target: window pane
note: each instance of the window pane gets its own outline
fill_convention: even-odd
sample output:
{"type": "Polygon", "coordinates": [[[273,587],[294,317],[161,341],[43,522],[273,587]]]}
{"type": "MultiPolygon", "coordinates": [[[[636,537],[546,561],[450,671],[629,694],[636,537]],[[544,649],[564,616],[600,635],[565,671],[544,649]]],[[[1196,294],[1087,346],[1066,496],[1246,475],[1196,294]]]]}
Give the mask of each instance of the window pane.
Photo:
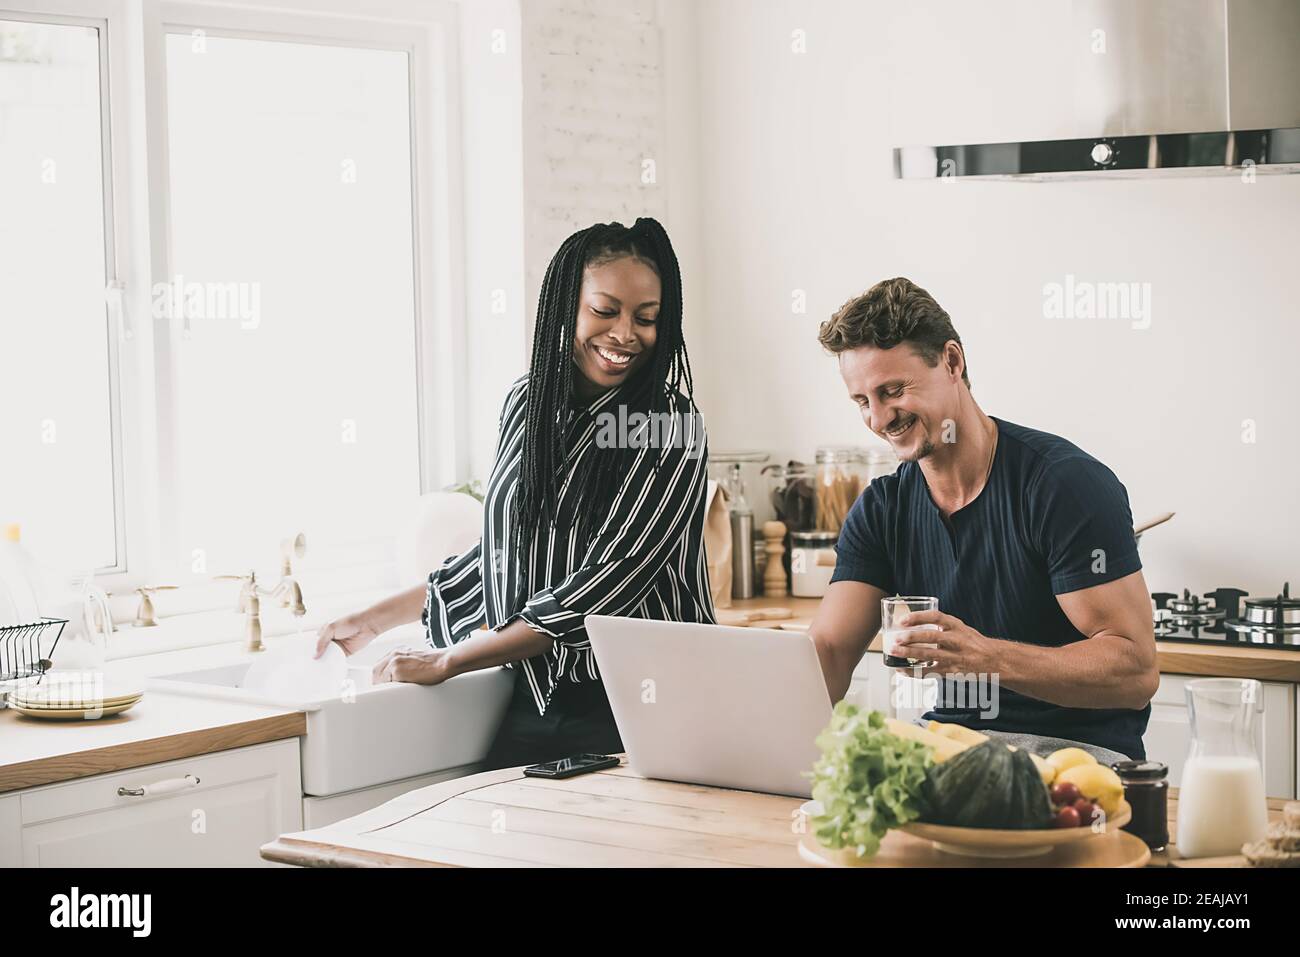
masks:
{"type": "Polygon", "coordinates": [[[155,302],[170,294],[189,309],[191,333],[177,337],[176,393],[180,560],[189,568],[194,550],[202,549],[209,574],[264,566],[281,538],[303,529],[314,549],[391,536],[399,513],[419,492],[408,59],[405,53],[313,44],[178,34],[166,39],[173,268],[171,292],[155,291],[155,302]]]}
{"type": "Polygon", "coordinates": [[[91,27],[0,20],[0,461],[0,523],[21,522],[23,541],[43,560],[71,572],[116,564],[109,330],[104,290],[107,281],[99,45],[99,32],[91,27]]]}

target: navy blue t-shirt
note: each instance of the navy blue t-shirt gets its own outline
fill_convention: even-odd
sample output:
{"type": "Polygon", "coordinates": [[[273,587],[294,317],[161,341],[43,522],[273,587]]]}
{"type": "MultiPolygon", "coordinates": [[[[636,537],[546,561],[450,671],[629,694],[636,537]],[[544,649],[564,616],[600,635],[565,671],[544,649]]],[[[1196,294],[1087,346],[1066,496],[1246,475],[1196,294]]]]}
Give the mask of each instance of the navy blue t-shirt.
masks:
{"type": "MultiPolygon", "coordinates": [[[[919,464],[904,462],[895,473],[874,479],[850,510],[839,536],[833,581],[852,580],[874,585],[889,595],[936,595],[939,608],[987,636],[1054,648],[1085,639],[1064,614],[1055,596],[1119,579],[1141,569],[1126,490],[1109,468],[1065,439],[994,418],[1000,435],[986,486],[974,500],[944,520],[931,497],[919,464]]],[[[1136,758],[1146,757],[1141,739],[1152,710],[1066,708],[998,687],[998,716],[981,718],[975,700],[948,682],[939,681],[941,699],[926,717],[981,728],[1048,735],[1099,745],[1136,758]]]]}

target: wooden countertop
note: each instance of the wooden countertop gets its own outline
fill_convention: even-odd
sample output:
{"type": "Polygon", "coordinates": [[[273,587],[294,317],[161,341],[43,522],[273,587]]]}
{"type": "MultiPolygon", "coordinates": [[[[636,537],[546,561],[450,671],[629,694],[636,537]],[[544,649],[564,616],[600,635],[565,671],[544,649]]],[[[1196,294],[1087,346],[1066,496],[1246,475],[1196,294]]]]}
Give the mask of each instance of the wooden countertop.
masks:
{"type": "MultiPolygon", "coordinates": [[[[326,867],[413,866],[806,867],[798,852],[799,835],[794,826],[799,798],[639,778],[622,766],[562,780],[524,777],[519,768],[490,771],[417,789],[375,809],[322,828],[285,834],[261,848],[263,858],[281,863],[326,867]]],[[[1156,866],[1243,866],[1241,857],[1182,862],[1174,850],[1152,856],[1156,866]]],[[[899,831],[885,837],[896,844],[912,842],[930,854],[928,843],[899,831]]],[[[1270,820],[1280,819],[1282,801],[1270,800],[1270,820]]],[[[1176,794],[1171,794],[1171,820],[1176,819],[1176,794]]],[[[970,859],[961,858],[958,866],[970,866],[970,859]]]]}
{"type": "Polygon", "coordinates": [[[137,705],[121,714],[86,721],[55,721],[26,717],[8,708],[0,710],[0,793],[302,735],[306,734],[306,714],[297,711],[147,691],[137,705]]]}
{"type": "MultiPolygon", "coordinates": [[[[106,685],[120,691],[123,686],[145,688],[144,698],[127,712],[94,720],[62,722],[25,717],[9,709],[0,707],[0,794],[9,791],[305,735],[307,722],[305,713],[286,707],[174,694],[148,688],[150,677],[248,662],[251,656],[238,641],[181,648],[164,648],[154,653],[114,659],[100,665],[106,685]]],[[[272,648],[297,639],[282,635],[270,640],[272,648]]]]}
{"type": "MultiPolygon", "coordinates": [[[[1173,674],[1254,678],[1263,681],[1300,682],[1300,650],[1273,649],[1261,647],[1222,647],[1179,642],[1157,641],[1158,668],[1162,673],[1173,674]]],[[[783,619],[753,621],[748,623],[758,627],[789,628],[806,631],[816,613],[821,599],[760,597],[753,599],[735,601],[730,609],[718,609],[718,621],[723,624],[746,624],[742,619],[747,615],[774,609],[789,609],[791,617],[783,619]]],[[[874,638],[868,651],[880,653],[879,638],[874,638]]]]}

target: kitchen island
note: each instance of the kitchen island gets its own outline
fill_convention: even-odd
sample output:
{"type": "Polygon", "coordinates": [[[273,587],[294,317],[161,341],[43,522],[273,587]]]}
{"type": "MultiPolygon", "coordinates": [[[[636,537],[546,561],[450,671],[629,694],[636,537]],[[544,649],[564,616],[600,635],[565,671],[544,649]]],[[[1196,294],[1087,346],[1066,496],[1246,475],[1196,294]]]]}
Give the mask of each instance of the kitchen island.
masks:
{"type": "MultiPolygon", "coordinates": [[[[801,819],[799,798],[639,778],[623,766],[563,780],[525,778],[520,768],[504,768],[420,788],[367,812],[320,829],[285,834],[260,850],[268,861],[315,867],[494,866],[608,866],[795,867],[815,865],[810,853],[800,854],[800,844],[813,841],[801,819]]],[[[1289,650],[1205,647],[1157,641],[1158,661],[1163,674],[1250,677],[1271,681],[1300,681],[1300,655],[1289,650]]],[[[818,598],[750,598],[718,611],[719,623],[806,632],[820,603],[818,598]]],[[[951,858],[934,850],[928,842],[894,830],[874,865],[972,866],[971,858],[951,858]]],[[[1144,861],[1148,867],[1244,867],[1244,857],[1183,859],[1173,845],[1144,861]]],[[[1277,820],[1293,792],[1269,799],[1269,820],[1277,820]]],[[[868,646],[867,666],[882,668],[879,635],[868,646]]],[[[982,862],[978,866],[1042,866],[1043,857],[1020,861],[982,862]]],[[[1178,788],[1170,788],[1170,833],[1177,831],[1178,788]]]]}
{"type": "MultiPolygon", "coordinates": [[[[327,827],[283,835],[261,849],[267,860],[306,866],[804,866],[810,862],[799,856],[799,802],[796,798],[637,778],[625,766],[562,781],[525,778],[518,768],[488,772],[415,790],[377,808],[327,827]]],[[[1282,767],[1284,787],[1269,792],[1269,820],[1279,820],[1284,801],[1294,796],[1294,686],[1300,679],[1300,653],[1262,648],[1208,647],[1157,641],[1159,668],[1170,684],[1169,702],[1181,697],[1178,682],[1201,675],[1255,678],[1281,684],[1291,709],[1279,715],[1277,724],[1289,737],[1291,765],[1282,767]]],[[[719,623],[807,631],[819,604],[817,599],[785,597],[740,601],[718,612],[719,623]]],[[[1173,846],[1150,856],[1147,866],[1242,866],[1244,858],[1182,860],[1173,846]]],[[[921,846],[933,856],[929,843],[892,831],[879,863],[908,858],[908,846],[921,846]]],[[[1186,748],[1176,737],[1159,739],[1180,753],[1167,755],[1174,778],[1186,748]]],[[[877,637],[860,668],[884,670],[877,637]]],[[[1177,705],[1157,699],[1163,721],[1177,727],[1177,705]]],[[[1170,787],[1170,832],[1175,833],[1178,804],[1177,787],[1170,787]]],[[[970,866],[968,861],[930,857],[926,865],[970,866]]]]}
{"type": "MultiPolygon", "coordinates": [[[[549,866],[642,867],[789,867],[814,866],[799,850],[800,840],[811,841],[798,798],[640,778],[624,766],[557,781],[523,776],[520,767],[490,771],[418,789],[370,811],[323,828],[284,835],[262,847],[262,857],[278,863],[318,867],[528,867],[549,866]]],[[[927,841],[891,830],[873,866],[1080,866],[1095,862],[1093,857],[1041,858],[989,861],[939,854],[927,841]]],[[[1173,847],[1149,857],[1148,866],[1244,866],[1241,856],[1183,861],[1173,847]]],[[[1283,801],[1269,799],[1269,821],[1280,820],[1283,801]]],[[[1177,812],[1177,792],[1170,796],[1171,831],[1177,812]]],[[[1118,834],[1083,844],[1114,841],[1118,834]]],[[[1105,867],[1104,854],[1095,861],[1105,867]]]]}

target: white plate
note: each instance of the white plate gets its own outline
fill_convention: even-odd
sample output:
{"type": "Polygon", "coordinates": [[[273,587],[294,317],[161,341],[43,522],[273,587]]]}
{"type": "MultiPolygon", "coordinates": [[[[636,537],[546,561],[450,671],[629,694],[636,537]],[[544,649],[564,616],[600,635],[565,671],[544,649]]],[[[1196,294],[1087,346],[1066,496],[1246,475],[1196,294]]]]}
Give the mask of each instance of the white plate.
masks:
{"type": "Polygon", "coordinates": [[[39,699],[30,699],[14,695],[10,695],[9,702],[11,706],[37,710],[41,709],[50,710],[83,710],[88,708],[112,706],[123,704],[134,704],[142,698],[142,693],[131,696],[116,697],[109,699],[98,699],[86,700],[82,699],[62,701],[50,701],[39,699]]]}
{"type": "Polygon", "coordinates": [[[48,707],[84,707],[89,703],[117,704],[128,700],[134,702],[143,695],[144,690],[137,684],[113,680],[76,679],[75,672],[50,671],[46,673],[39,684],[32,683],[9,691],[9,703],[35,708],[48,707]]]}
{"type": "Polygon", "coordinates": [[[70,720],[75,719],[92,720],[121,713],[135,705],[135,700],[129,702],[105,706],[101,708],[29,708],[11,704],[11,709],[28,717],[58,720],[70,720]]]}
{"type": "Polygon", "coordinates": [[[341,695],[348,670],[347,656],[337,643],[331,642],[320,659],[313,658],[314,644],[281,645],[261,653],[249,668],[241,683],[242,688],[274,699],[290,701],[313,701],[329,699],[341,695]]]}

